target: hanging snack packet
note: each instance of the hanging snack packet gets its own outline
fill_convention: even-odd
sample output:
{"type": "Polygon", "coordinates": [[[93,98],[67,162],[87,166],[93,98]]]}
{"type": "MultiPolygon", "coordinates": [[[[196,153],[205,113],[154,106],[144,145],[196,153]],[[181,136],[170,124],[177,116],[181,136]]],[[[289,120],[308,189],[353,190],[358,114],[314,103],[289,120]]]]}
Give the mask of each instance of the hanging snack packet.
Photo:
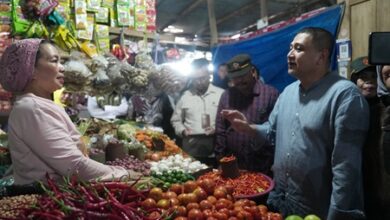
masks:
{"type": "Polygon", "coordinates": [[[145,6],[140,6],[136,5],[135,8],[135,29],[138,31],[142,31],[142,32],[146,31],[146,10],[145,6]]]}
{"type": "Polygon", "coordinates": [[[116,17],[117,17],[116,15],[117,13],[115,12],[117,11],[112,8],[109,8],[110,24],[111,27],[118,27],[118,23],[116,17]]]}
{"type": "Polygon", "coordinates": [[[87,27],[87,19],[86,4],[85,0],[75,0],[75,15],[76,29],[79,30],[85,30],[87,27]]]}
{"type": "Polygon", "coordinates": [[[130,14],[128,6],[125,6],[117,5],[117,18],[118,26],[129,26],[130,24],[130,14]]]}
{"type": "Polygon", "coordinates": [[[110,8],[114,8],[115,4],[115,0],[102,0],[101,6],[104,7],[110,8]]]}
{"type": "Polygon", "coordinates": [[[117,5],[125,6],[129,7],[130,5],[130,0],[117,0],[117,5]]]}
{"type": "Polygon", "coordinates": [[[21,1],[17,0],[12,0],[12,5],[11,3],[12,9],[12,27],[13,35],[22,35],[27,31],[31,24],[31,22],[26,19],[23,14],[22,11],[21,7],[19,3],[21,1]]]}
{"type": "Polygon", "coordinates": [[[101,2],[100,0],[87,0],[87,10],[91,12],[98,12],[99,8],[100,8],[101,2]]]}
{"type": "Polygon", "coordinates": [[[100,23],[107,24],[109,23],[109,9],[105,7],[100,7],[96,14],[96,23],[100,23]]]}
{"type": "Polygon", "coordinates": [[[27,16],[28,17],[33,18],[37,18],[37,16],[43,18],[47,16],[52,13],[52,12],[58,4],[58,1],[56,0],[26,0],[25,4],[23,7],[23,11],[27,16]]]}
{"type": "Polygon", "coordinates": [[[88,14],[87,17],[87,25],[85,30],[78,30],[77,33],[77,37],[78,39],[91,40],[93,39],[94,27],[94,22],[95,24],[94,18],[94,14],[88,14]]]}
{"type": "Polygon", "coordinates": [[[155,0],[146,0],[146,29],[149,31],[155,31],[156,29],[156,9],[155,0]]]}

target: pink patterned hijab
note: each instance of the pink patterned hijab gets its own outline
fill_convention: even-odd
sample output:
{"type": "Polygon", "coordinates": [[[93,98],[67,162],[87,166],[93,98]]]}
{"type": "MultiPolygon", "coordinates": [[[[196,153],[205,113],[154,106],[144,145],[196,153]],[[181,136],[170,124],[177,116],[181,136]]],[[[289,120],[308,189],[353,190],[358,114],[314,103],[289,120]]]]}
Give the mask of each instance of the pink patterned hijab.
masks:
{"type": "Polygon", "coordinates": [[[6,49],[1,58],[0,63],[0,82],[4,89],[10,92],[22,92],[26,88],[27,84],[31,81],[35,66],[36,56],[42,39],[25,39],[16,42],[11,45],[6,49]]]}

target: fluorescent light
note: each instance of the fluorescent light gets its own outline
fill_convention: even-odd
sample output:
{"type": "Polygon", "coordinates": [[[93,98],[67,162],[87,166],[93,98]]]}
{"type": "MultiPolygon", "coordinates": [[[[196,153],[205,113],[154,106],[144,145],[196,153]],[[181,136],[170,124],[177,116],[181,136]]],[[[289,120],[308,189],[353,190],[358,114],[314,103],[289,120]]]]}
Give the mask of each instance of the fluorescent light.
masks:
{"type": "Polygon", "coordinates": [[[241,36],[238,32],[238,34],[236,34],[232,36],[231,35],[231,39],[237,39],[241,36]]]}
{"type": "Polygon", "coordinates": [[[174,42],[181,43],[187,42],[186,38],[184,37],[175,37],[174,40],[174,42]]]}
{"type": "Polygon", "coordinates": [[[171,25],[167,27],[162,31],[166,32],[175,33],[182,33],[183,31],[183,29],[178,28],[174,26],[171,25]]]}

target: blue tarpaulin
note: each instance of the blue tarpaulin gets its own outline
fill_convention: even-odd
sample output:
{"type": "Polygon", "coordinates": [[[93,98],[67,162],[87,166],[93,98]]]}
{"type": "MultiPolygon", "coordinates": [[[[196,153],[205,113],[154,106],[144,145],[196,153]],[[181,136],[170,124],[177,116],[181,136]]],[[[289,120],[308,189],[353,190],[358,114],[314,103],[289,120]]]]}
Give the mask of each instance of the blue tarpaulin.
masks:
{"type": "MultiPolygon", "coordinates": [[[[279,30],[272,32],[250,39],[229,44],[220,45],[212,49],[214,66],[217,66],[221,63],[226,62],[235,55],[242,53],[246,53],[251,56],[252,62],[260,71],[265,83],[273,86],[281,91],[288,85],[296,80],[287,73],[287,52],[288,54],[290,44],[297,32],[304,27],[320,27],[325,29],[336,35],[343,11],[343,7],[339,5],[329,8],[312,17],[287,26],[279,30]]],[[[333,69],[335,69],[336,60],[336,56],[333,54],[333,69]]]]}

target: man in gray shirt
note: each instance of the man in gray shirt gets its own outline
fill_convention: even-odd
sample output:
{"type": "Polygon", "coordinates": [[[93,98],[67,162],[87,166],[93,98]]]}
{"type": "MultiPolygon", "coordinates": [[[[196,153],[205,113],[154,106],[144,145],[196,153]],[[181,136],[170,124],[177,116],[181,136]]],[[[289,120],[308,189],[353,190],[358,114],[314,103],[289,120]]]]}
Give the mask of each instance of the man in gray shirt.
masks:
{"type": "Polygon", "coordinates": [[[305,28],[300,30],[291,43],[289,52],[287,56],[288,66],[288,72],[299,80],[286,87],[280,96],[266,124],[258,125],[249,124],[244,115],[237,111],[225,110],[221,112],[232,124],[233,128],[239,131],[255,134],[264,141],[276,141],[275,158],[273,167],[275,186],[268,199],[269,206],[279,211],[285,216],[293,214],[304,216],[310,214],[317,214],[321,219],[336,220],[357,219],[364,218],[363,207],[362,177],[361,166],[362,148],[368,128],[369,114],[367,103],[353,83],[329,71],[330,59],[334,43],[331,33],[321,28],[305,28]]]}

